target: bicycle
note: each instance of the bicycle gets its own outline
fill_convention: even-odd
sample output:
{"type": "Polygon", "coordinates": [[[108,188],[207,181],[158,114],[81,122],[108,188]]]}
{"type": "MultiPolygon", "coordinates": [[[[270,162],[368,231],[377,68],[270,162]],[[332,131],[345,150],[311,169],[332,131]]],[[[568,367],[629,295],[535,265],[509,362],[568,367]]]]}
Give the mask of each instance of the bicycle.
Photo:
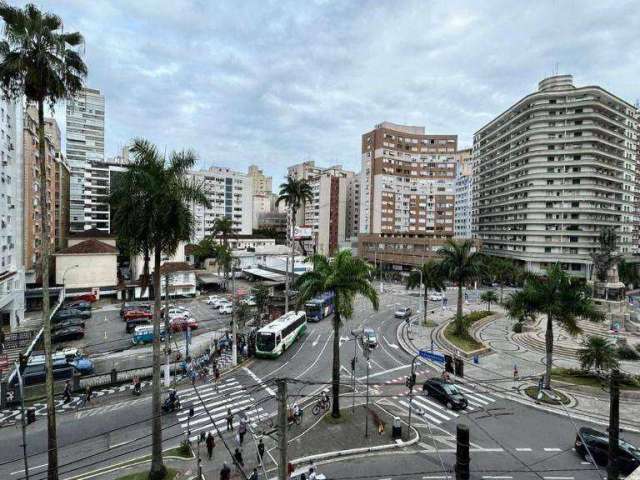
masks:
{"type": "Polygon", "coordinates": [[[313,415],[318,415],[318,414],[327,412],[330,408],[330,400],[324,401],[321,399],[316,402],[317,403],[313,406],[312,411],[313,415]]]}

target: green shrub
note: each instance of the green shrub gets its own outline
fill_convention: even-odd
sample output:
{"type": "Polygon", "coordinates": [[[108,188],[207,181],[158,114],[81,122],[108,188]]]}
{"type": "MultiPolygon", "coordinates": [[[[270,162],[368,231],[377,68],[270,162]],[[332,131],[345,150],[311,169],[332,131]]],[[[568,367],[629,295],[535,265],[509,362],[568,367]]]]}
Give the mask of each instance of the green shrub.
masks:
{"type": "Polygon", "coordinates": [[[465,315],[465,321],[469,323],[470,324],[475,322],[490,315],[492,315],[492,312],[486,311],[474,311],[465,315]]]}
{"type": "Polygon", "coordinates": [[[190,457],[192,453],[191,446],[190,442],[187,440],[183,440],[178,448],[178,452],[180,456],[186,457],[190,457]]]}
{"type": "Polygon", "coordinates": [[[640,355],[633,348],[627,345],[622,345],[617,348],[617,353],[618,357],[622,360],[640,360],[640,355]]]}
{"type": "Polygon", "coordinates": [[[523,329],[523,325],[522,322],[518,322],[513,325],[512,329],[514,333],[522,333],[523,329]]]}

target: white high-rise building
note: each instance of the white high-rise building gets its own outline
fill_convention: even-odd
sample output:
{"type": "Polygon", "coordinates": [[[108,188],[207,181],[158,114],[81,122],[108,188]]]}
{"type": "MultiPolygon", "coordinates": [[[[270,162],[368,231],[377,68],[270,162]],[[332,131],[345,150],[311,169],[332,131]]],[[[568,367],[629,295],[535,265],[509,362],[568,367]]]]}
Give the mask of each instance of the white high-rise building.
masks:
{"type": "Polygon", "coordinates": [[[456,165],[455,198],[454,205],[454,238],[459,239],[472,239],[472,192],[473,180],[471,160],[472,149],[469,148],[455,153],[456,165]]]}
{"type": "Polygon", "coordinates": [[[22,105],[5,99],[0,99],[0,178],[0,256],[0,327],[6,331],[13,331],[24,318],[24,298],[25,278],[23,262],[23,223],[22,214],[24,206],[23,190],[24,182],[24,173],[22,131],[22,105]]]}
{"type": "Polygon", "coordinates": [[[225,217],[232,218],[234,230],[237,234],[252,235],[253,205],[253,191],[251,179],[246,174],[225,168],[211,167],[207,170],[193,171],[189,174],[193,181],[202,185],[211,205],[209,209],[201,205],[191,205],[195,220],[194,241],[198,241],[213,234],[213,226],[216,218],[225,217]]]}
{"type": "Polygon", "coordinates": [[[592,266],[591,254],[598,248],[599,233],[603,228],[612,227],[617,233],[619,254],[630,255],[634,250],[633,240],[636,215],[638,132],[637,110],[633,105],[598,86],[575,87],[571,75],[560,75],[544,79],[539,83],[538,90],[522,98],[474,134],[474,234],[482,243],[483,253],[514,259],[531,271],[539,271],[556,262],[573,275],[590,278],[592,266]]]}
{"type": "Polygon", "coordinates": [[[105,99],[98,89],[84,88],[67,102],[66,115],[66,157],[71,170],[70,185],[70,231],[81,231],[91,228],[92,219],[89,211],[87,211],[84,199],[85,181],[85,173],[90,162],[100,162],[104,160],[104,135],[105,99]]]}
{"type": "Polygon", "coordinates": [[[121,174],[127,170],[127,166],[117,160],[110,160],[106,162],[100,161],[89,161],[84,171],[84,191],[83,195],[84,203],[84,229],[96,229],[111,233],[111,217],[110,206],[108,201],[111,190],[112,183],[117,175],[121,174]]]}

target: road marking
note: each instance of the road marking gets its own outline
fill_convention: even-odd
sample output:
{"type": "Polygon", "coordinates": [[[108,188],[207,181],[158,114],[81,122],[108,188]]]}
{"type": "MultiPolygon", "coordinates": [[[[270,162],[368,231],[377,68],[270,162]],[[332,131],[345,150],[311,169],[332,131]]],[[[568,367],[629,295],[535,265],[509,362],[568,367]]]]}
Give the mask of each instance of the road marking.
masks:
{"type": "MultiPolygon", "coordinates": [[[[399,370],[411,367],[411,364],[406,364],[408,365],[404,365],[396,367],[386,370],[374,373],[368,376],[371,378],[379,376],[399,370]]],[[[357,378],[357,380],[361,381],[366,379],[366,376],[362,377],[357,378]]]]}
{"type": "Polygon", "coordinates": [[[510,476],[497,476],[485,475],[487,476],[482,476],[482,479],[511,479],[514,477],[510,476]]]}
{"type": "Polygon", "coordinates": [[[542,478],[546,480],[574,480],[574,477],[572,476],[546,476],[542,478]]]}
{"type": "Polygon", "coordinates": [[[519,452],[532,452],[532,448],[516,448],[515,450],[519,452]]]}
{"type": "Polygon", "coordinates": [[[324,343],[324,344],[315,361],[301,373],[297,376],[296,375],[295,379],[298,379],[305,375],[308,371],[312,369],[323,356],[323,353],[329,343],[329,339],[333,336],[333,333],[330,333],[327,338],[327,339],[324,343]]]}
{"type": "MultiPolygon", "coordinates": [[[[47,467],[48,464],[43,464],[38,466],[32,467],[30,465],[29,469],[30,471],[33,470],[42,468],[47,467]]],[[[15,471],[16,472],[11,472],[10,475],[15,475],[20,473],[24,473],[24,468],[23,470],[15,471]]]]}
{"type": "Polygon", "coordinates": [[[390,347],[395,349],[399,349],[399,346],[397,344],[391,343],[383,336],[384,337],[382,337],[386,344],[390,347]]]}
{"type": "Polygon", "coordinates": [[[435,475],[437,476],[423,476],[422,479],[424,480],[428,480],[445,479],[449,479],[452,477],[440,475],[435,475]]]}
{"type": "Polygon", "coordinates": [[[563,450],[560,448],[544,448],[544,451],[547,452],[560,452],[563,450]]]}
{"type": "Polygon", "coordinates": [[[263,381],[253,372],[248,368],[247,367],[243,367],[243,371],[244,370],[259,384],[264,388],[266,392],[270,394],[272,396],[276,396],[275,392],[269,387],[263,383],[263,381]]]}
{"type": "Polygon", "coordinates": [[[314,347],[319,343],[321,336],[321,334],[319,334],[316,340],[312,343],[312,347],[314,347]]]}

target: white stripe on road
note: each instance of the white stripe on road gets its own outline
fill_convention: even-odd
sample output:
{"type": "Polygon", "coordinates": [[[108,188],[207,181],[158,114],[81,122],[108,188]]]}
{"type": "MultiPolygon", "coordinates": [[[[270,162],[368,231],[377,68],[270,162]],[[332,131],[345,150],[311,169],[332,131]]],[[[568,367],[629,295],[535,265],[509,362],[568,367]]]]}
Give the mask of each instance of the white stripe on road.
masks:
{"type": "MultiPolygon", "coordinates": [[[[396,367],[386,370],[374,373],[369,375],[369,378],[371,378],[379,376],[399,370],[411,367],[411,364],[406,364],[408,365],[404,365],[396,367]]],[[[357,378],[358,381],[366,380],[367,376],[365,376],[357,378]]]]}
{"type": "Polygon", "coordinates": [[[574,480],[574,477],[572,476],[544,476],[543,479],[546,480],[574,480]]]}
{"type": "MultiPolygon", "coordinates": [[[[198,424],[210,421],[209,414],[214,419],[226,417],[228,408],[230,408],[233,415],[243,410],[243,408],[239,408],[239,406],[244,405],[253,401],[252,397],[248,399],[234,402],[232,407],[229,406],[232,404],[225,405],[212,409],[208,409],[208,414],[206,411],[196,419],[186,423],[182,423],[181,426],[185,429],[189,424],[191,425],[198,424]],[[214,415],[213,412],[217,412],[214,415]]],[[[185,418],[179,421],[185,422],[185,418]]]]}
{"type": "Polygon", "coordinates": [[[563,450],[560,448],[544,448],[544,451],[547,452],[560,452],[563,450]]]}
{"type": "Polygon", "coordinates": [[[195,401],[199,400],[199,398],[205,398],[227,391],[237,389],[243,389],[242,385],[236,384],[228,384],[225,386],[219,385],[217,392],[214,386],[202,388],[197,388],[198,395],[192,389],[191,393],[182,395],[178,394],[178,395],[182,402],[195,401]]]}
{"type": "Polygon", "coordinates": [[[415,397],[412,401],[418,405],[420,407],[432,413],[433,414],[442,418],[445,420],[451,420],[449,419],[451,418],[444,414],[440,411],[434,408],[429,404],[428,403],[423,401],[424,400],[420,397],[415,397]]]}
{"type": "Polygon", "coordinates": [[[275,392],[269,387],[266,385],[264,383],[257,375],[248,368],[247,367],[243,367],[243,371],[244,370],[259,384],[263,387],[268,394],[272,396],[276,396],[275,392]]]}
{"type": "Polygon", "coordinates": [[[456,418],[460,415],[451,410],[446,409],[446,407],[436,403],[436,402],[431,400],[427,397],[419,397],[421,401],[425,402],[431,406],[445,411],[447,415],[449,415],[455,418],[456,418]]]}
{"type": "Polygon", "coordinates": [[[227,395],[231,395],[235,389],[235,391],[244,391],[244,387],[241,385],[234,385],[224,388],[219,388],[218,391],[213,390],[211,391],[206,391],[206,393],[201,393],[199,390],[200,395],[194,394],[189,396],[179,397],[183,403],[194,402],[200,402],[201,399],[209,399],[216,396],[220,396],[223,397],[227,395]]]}
{"type": "MultiPolygon", "coordinates": [[[[265,411],[261,408],[247,412],[247,418],[249,422],[252,422],[253,420],[260,419],[260,412],[265,411]]],[[[215,427],[213,429],[211,423],[207,424],[194,429],[191,429],[191,433],[197,432],[208,429],[214,434],[217,434],[215,427]]],[[[225,425],[226,425],[226,419],[223,419],[215,421],[215,425],[219,427],[225,425]]],[[[190,437],[190,441],[195,441],[200,437],[198,435],[190,437]]],[[[239,421],[233,423],[233,427],[235,428],[239,425],[239,421]]]]}
{"type": "MultiPolygon", "coordinates": [[[[425,417],[432,421],[434,423],[439,425],[442,424],[442,421],[425,413],[423,413],[419,416],[425,417]]],[[[408,409],[410,408],[409,404],[402,400],[398,402],[408,409]]],[[[416,409],[415,405],[413,409],[416,414],[417,414],[416,409]]]]}
{"type": "Polygon", "coordinates": [[[485,406],[489,404],[491,402],[487,402],[483,400],[481,400],[475,396],[470,394],[466,394],[465,396],[467,399],[467,400],[471,399],[474,402],[483,406],[485,406]]]}
{"type": "Polygon", "coordinates": [[[457,384],[456,385],[459,389],[463,391],[474,395],[486,401],[491,402],[497,401],[496,400],[486,395],[475,392],[475,391],[457,384]]]}
{"type": "Polygon", "coordinates": [[[514,477],[510,476],[498,476],[484,475],[486,476],[482,476],[482,479],[511,479],[514,477]]]}
{"type": "Polygon", "coordinates": [[[515,450],[519,452],[532,452],[532,448],[516,448],[515,450]]]}
{"type": "MultiPolygon", "coordinates": [[[[228,397],[214,402],[204,402],[196,407],[193,407],[194,413],[204,409],[206,405],[206,407],[215,407],[232,404],[237,400],[239,396],[245,393],[241,391],[231,393],[228,397]]],[[[184,421],[188,416],[188,410],[186,411],[184,409],[176,415],[180,421],[184,421]]]]}
{"type": "MultiPolygon", "coordinates": [[[[42,468],[47,467],[48,464],[44,464],[37,466],[33,467],[29,467],[29,471],[31,472],[33,470],[42,468]]],[[[24,468],[23,470],[15,471],[16,472],[11,472],[10,475],[14,475],[22,473],[24,473],[24,468]]]]}

